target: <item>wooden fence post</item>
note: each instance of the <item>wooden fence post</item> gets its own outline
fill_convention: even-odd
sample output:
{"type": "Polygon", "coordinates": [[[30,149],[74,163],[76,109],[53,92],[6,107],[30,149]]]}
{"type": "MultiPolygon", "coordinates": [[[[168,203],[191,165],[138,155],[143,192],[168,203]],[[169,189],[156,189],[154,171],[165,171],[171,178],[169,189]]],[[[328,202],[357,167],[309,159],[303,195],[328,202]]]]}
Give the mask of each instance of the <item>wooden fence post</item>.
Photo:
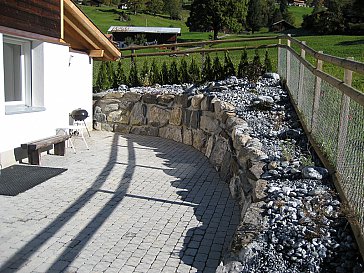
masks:
{"type": "MultiPolygon", "coordinates": [[[[321,93],[321,83],[322,79],[317,76],[316,77],[314,89],[314,99],[312,116],[311,125],[310,131],[313,132],[316,130],[317,122],[317,117],[319,109],[319,105],[321,93]]],[[[322,72],[323,64],[322,60],[317,59],[317,62],[316,69],[322,72]]],[[[323,51],[319,51],[319,53],[323,53],[323,51]]]]}
{"type": "MultiPolygon", "coordinates": [[[[302,111],[303,95],[304,77],[304,70],[305,68],[303,63],[301,61],[299,72],[299,81],[298,98],[298,108],[301,112],[302,111]]],[[[306,53],[304,49],[301,49],[301,56],[304,60],[305,58],[305,53],[306,53]]],[[[302,41],[302,44],[306,45],[306,42],[304,41],[302,41]]]]}
{"type": "MultiPolygon", "coordinates": [[[[342,96],[341,106],[340,117],[340,123],[338,141],[337,167],[337,170],[340,170],[343,166],[345,161],[345,157],[346,143],[348,127],[350,110],[350,99],[351,98],[344,94],[342,96]]],[[[352,82],[352,71],[348,69],[344,69],[344,81],[347,85],[351,86],[352,82]]],[[[353,60],[353,58],[352,58],[348,58],[346,59],[353,60]]]]}
{"type": "MultiPolygon", "coordinates": [[[[290,66],[291,60],[290,61],[291,54],[289,50],[290,49],[287,49],[286,64],[286,84],[289,89],[290,70],[290,66]]],[[[291,42],[289,38],[291,37],[291,34],[288,34],[287,45],[289,47],[291,47],[291,42]]]]}
{"type": "MultiPolygon", "coordinates": [[[[133,56],[131,58],[131,63],[134,64],[135,60],[135,58],[133,56]]],[[[132,55],[134,54],[135,54],[135,49],[132,49],[131,52],[132,55]]]]}
{"type": "MultiPolygon", "coordinates": [[[[281,43],[282,45],[282,40],[280,39],[278,39],[278,57],[277,62],[278,66],[277,71],[278,69],[278,74],[280,72],[282,68],[281,59],[282,49],[280,47],[281,43]]],[[[284,75],[280,75],[281,78],[284,75]]]]}

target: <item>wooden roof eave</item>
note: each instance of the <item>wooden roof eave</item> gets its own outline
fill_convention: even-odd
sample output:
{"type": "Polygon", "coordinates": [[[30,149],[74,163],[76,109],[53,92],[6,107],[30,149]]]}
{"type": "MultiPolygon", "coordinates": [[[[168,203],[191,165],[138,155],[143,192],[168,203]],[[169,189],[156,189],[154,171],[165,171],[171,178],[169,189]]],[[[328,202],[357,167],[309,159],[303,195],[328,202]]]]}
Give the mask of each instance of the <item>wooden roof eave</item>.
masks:
{"type": "Polygon", "coordinates": [[[65,30],[69,33],[65,33],[64,37],[66,42],[70,43],[72,48],[72,41],[67,41],[67,38],[74,41],[77,41],[78,46],[82,45],[83,48],[76,48],[74,49],[86,51],[91,57],[100,60],[115,60],[120,58],[121,54],[119,50],[107,38],[75,5],[71,0],[64,0],[64,18],[65,30]]]}

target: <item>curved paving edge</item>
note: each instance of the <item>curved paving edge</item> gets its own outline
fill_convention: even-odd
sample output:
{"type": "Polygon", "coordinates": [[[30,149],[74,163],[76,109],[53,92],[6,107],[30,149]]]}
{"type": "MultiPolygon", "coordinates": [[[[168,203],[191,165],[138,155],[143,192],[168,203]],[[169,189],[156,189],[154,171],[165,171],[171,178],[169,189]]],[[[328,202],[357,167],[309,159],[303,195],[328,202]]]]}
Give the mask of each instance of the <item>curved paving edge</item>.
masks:
{"type": "Polygon", "coordinates": [[[263,172],[262,168],[264,164],[262,160],[267,157],[261,150],[262,144],[256,139],[249,136],[249,127],[246,122],[235,115],[235,109],[232,105],[205,94],[191,96],[184,94],[175,95],[169,94],[162,95],[149,93],[141,94],[133,92],[107,92],[94,95],[93,101],[94,109],[94,129],[114,132],[127,133],[150,136],[157,136],[192,146],[204,154],[219,173],[222,179],[229,185],[231,196],[239,202],[241,220],[230,247],[230,252],[225,254],[225,259],[244,255],[245,249],[258,232],[262,229],[262,219],[260,211],[261,203],[265,196],[266,181],[259,179],[263,172]]]}

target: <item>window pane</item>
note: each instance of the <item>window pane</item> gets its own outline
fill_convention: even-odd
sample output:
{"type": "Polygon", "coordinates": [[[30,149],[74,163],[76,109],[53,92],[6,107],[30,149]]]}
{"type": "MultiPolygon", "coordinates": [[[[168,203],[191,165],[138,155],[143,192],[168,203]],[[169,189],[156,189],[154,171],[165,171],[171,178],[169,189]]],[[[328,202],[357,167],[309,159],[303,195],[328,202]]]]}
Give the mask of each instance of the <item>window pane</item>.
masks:
{"type": "Polygon", "coordinates": [[[22,84],[23,86],[22,67],[22,50],[21,45],[14,44],[4,43],[4,70],[5,92],[5,102],[18,101],[22,101],[23,99],[22,84]]]}

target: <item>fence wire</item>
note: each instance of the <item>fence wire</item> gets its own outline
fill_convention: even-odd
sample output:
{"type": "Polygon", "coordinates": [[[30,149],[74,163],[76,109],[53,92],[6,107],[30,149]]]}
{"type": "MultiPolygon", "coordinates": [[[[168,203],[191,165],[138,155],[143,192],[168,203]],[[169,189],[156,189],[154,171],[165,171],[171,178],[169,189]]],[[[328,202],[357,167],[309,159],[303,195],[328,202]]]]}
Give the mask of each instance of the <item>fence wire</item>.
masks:
{"type": "Polygon", "coordinates": [[[300,60],[286,49],[280,48],[278,72],[284,80],[288,73],[287,85],[292,98],[303,118],[302,122],[311,130],[312,137],[319,146],[321,152],[336,170],[339,178],[339,183],[345,197],[353,211],[353,215],[346,215],[361,231],[364,235],[364,127],[364,107],[356,102],[349,99],[337,88],[322,80],[317,103],[318,107],[317,111],[314,110],[315,100],[315,91],[316,77],[310,70],[305,67],[301,73],[304,73],[300,88],[299,83],[299,74],[300,60]],[[298,92],[302,90],[302,94],[299,104],[298,99],[298,92]],[[347,111],[343,110],[343,105],[348,105],[347,111]],[[287,65],[287,59],[291,61],[287,65]],[[291,56],[287,58],[287,53],[291,56]]]}

